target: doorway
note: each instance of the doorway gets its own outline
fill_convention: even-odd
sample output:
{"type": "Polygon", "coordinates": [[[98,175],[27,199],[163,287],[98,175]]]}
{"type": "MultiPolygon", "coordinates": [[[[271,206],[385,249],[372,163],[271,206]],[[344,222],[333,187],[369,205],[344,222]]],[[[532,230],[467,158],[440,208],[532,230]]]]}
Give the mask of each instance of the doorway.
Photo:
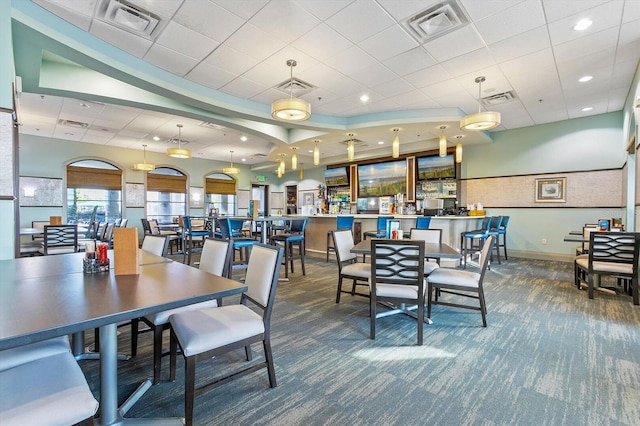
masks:
{"type": "Polygon", "coordinates": [[[261,184],[252,184],[251,200],[258,200],[258,216],[267,216],[270,214],[268,197],[269,191],[269,185],[261,184]]]}
{"type": "Polygon", "coordinates": [[[286,214],[290,215],[293,214],[297,214],[297,185],[290,185],[286,187],[286,214]]]}

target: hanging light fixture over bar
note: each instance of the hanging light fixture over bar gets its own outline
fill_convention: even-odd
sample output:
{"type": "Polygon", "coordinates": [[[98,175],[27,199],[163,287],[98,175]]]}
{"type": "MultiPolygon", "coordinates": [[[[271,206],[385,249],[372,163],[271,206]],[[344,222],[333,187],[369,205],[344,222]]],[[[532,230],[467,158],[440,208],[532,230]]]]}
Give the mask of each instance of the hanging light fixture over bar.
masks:
{"type": "Polygon", "coordinates": [[[179,158],[183,159],[187,158],[191,158],[191,151],[187,149],[181,149],[181,130],[183,126],[182,124],[177,124],[178,130],[178,148],[171,148],[167,149],[167,155],[168,155],[174,158],[179,158]]]}
{"type": "Polygon", "coordinates": [[[493,129],[501,124],[501,113],[488,111],[482,112],[481,109],[481,84],[487,79],[483,76],[475,78],[475,82],[478,83],[479,90],[478,101],[478,113],[465,116],[460,121],[460,129],[470,131],[480,131],[493,129]]]}
{"type": "Polygon", "coordinates": [[[447,126],[440,126],[441,131],[441,135],[439,137],[439,156],[444,158],[447,154],[447,140],[445,135],[444,134],[444,130],[445,130],[447,126]]]}
{"type": "Polygon", "coordinates": [[[147,145],[143,143],[143,163],[134,163],[132,167],[134,170],[143,171],[148,171],[155,170],[156,166],[153,164],[146,163],[146,149],[147,145]]]}
{"type": "Polygon", "coordinates": [[[277,100],[271,104],[271,111],[272,117],[278,120],[283,121],[299,122],[308,120],[311,115],[311,105],[305,100],[293,97],[293,69],[297,64],[296,60],[290,59],[286,63],[290,68],[290,97],[277,100]]]}
{"type": "Polygon", "coordinates": [[[395,135],[392,142],[392,157],[394,158],[398,158],[400,153],[399,144],[400,144],[398,134],[397,134],[399,130],[398,128],[394,128],[393,130],[395,133],[395,135]]]}
{"type": "Polygon", "coordinates": [[[455,150],[455,159],[456,163],[460,163],[462,162],[463,154],[463,148],[461,140],[463,136],[459,135],[455,137],[458,139],[455,150]]]}
{"type": "Polygon", "coordinates": [[[304,179],[304,172],[303,163],[300,163],[299,175],[299,179],[300,181],[304,179]]]}
{"type": "Polygon", "coordinates": [[[286,171],[286,166],[284,158],[285,154],[280,154],[279,170],[281,175],[284,175],[286,171]]]}
{"type": "Polygon", "coordinates": [[[315,146],[313,152],[313,164],[315,165],[319,165],[320,161],[320,151],[318,145],[319,140],[314,140],[315,144],[315,146]]]}
{"type": "Polygon", "coordinates": [[[292,170],[297,170],[298,163],[297,162],[297,155],[296,153],[297,147],[292,147],[293,153],[291,157],[291,166],[292,170]]]}
{"type": "Polygon", "coordinates": [[[347,160],[351,162],[352,161],[354,161],[355,153],[355,147],[353,139],[354,134],[353,133],[349,133],[348,135],[350,139],[349,140],[347,144],[347,160]]]}
{"type": "Polygon", "coordinates": [[[231,150],[230,153],[230,167],[227,167],[223,168],[223,173],[228,174],[239,174],[240,172],[239,168],[233,166],[233,150],[231,150]]]}

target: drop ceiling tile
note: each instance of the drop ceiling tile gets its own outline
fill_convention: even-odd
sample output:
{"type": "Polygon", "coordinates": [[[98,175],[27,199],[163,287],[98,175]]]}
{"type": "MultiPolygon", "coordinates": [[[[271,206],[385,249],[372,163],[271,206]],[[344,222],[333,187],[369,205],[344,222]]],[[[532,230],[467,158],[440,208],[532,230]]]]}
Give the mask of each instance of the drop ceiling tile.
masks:
{"type": "Polygon", "coordinates": [[[506,61],[531,53],[544,49],[550,48],[551,45],[546,26],[541,26],[534,29],[513,36],[506,40],[499,41],[488,46],[490,52],[494,59],[499,63],[506,61]]]}
{"type": "Polygon", "coordinates": [[[384,10],[376,3],[366,0],[356,0],[326,20],[327,24],[346,38],[356,44],[372,36],[394,24],[394,22],[384,10]]]}
{"type": "Polygon", "coordinates": [[[460,29],[444,35],[434,40],[428,42],[424,44],[425,49],[439,62],[448,60],[465,54],[481,48],[485,47],[485,43],[470,24],[460,29]]]}
{"type": "Polygon", "coordinates": [[[361,70],[351,75],[351,77],[366,86],[371,87],[393,80],[399,79],[399,76],[380,63],[374,63],[374,64],[361,70]]]}
{"type": "Polygon", "coordinates": [[[618,62],[614,65],[612,75],[611,77],[612,87],[618,88],[622,87],[626,87],[628,92],[630,85],[631,81],[632,81],[637,68],[638,62],[634,60],[630,60],[628,61],[618,62]]]}
{"type": "Polygon", "coordinates": [[[290,44],[296,48],[321,61],[340,52],[354,45],[352,43],[337,32],[325,24],[321,23],[290,44]]]}
{"type": "Polygon", "coordinates": [[[399,94],[401,94],[415,90],[415,87],[414,87],[403,79],[395,79],[390,81],[383,83],[373,87],[373,91],[374,90],[382,95],[382,96],[387,97],[393,96],[399,94]]]}
{"type": "Polygon", "coordinates": [[[547,21],[551,23],[576,14],[592,9],[610,1],[611,0],[582,0],[578,1],[570,0],[543,0],[543,5],[547,21]]]}
{"type": "Polygon", "coordinates": [[[492,15],[486,18],[476,21],[475,25],[480,34],[487,44],[491,44],[511,37],[535,28],[545,24],[544,15],[539,0],[526,0],[508,8],[504,8],[501,12],[492,15]]]}
{"type": "Polygon", "coordinates": [[[97,37],[102,39],[120,49],[137,57],[142,58],[153,44],[150,40],[134,35],[112,25],[107,24],[98,20],[94,20],[92,24],[90,32],[97,37]]]}
{"type": "Polygon", "coordinates": [[[247,99],[250,99],[269,88],[259,84],[241,76],[222,87],[220,91],[236,96],[247,99]]]}
{"type": "Polygon", "coordinates": [[[450,73],[445,68],[440,65],[435,65],[428,68],[414,72],[408,75],[403,78],[415,87],[420,88],[428,86],[432,84],[443,82],[451,79],[452,77],[450,73]]]}
{"type": "Polygon", "coordinates": [[[33,1],[52,13],[80,28],[85,31],[89,30],[93,13],[93,9],[97,0],[90,0],[86,1],[78,0],[70,0],[66,1],[54,0],[35,0],[33,1]]]}
{"type": "Polygon", "coordinates": [[[335,14],[342,9],[349,5],[354,0],[331,0],[327,1],[307,0],[297,0],[297,3],[306,10],[311,13],[319,19],[324,21],[335,14]]]}
{"type": "Polygon", "coordinates": [[[383,61],[385,66],[400,76],[405,76],[432,66],[436,64],[435,60],[420,46],[383,61]]]}
{"type": "Polygon", "coordinates": [[[150,63],[173,73],[180,76],[183,76],[189,72],[199,61],[172,50],[155,43],[144,57],[144,60],[150,63]]]}
{"type": "Polygon", "coordinates": [[[244,0],[240,1],[234,0],[209,0],[227,10],[244,19],[248,19],[255,14],[268,3],[268,0],[244,0]]]}
{"type": "Polygon", "coordinates": [[[569,117],[568,113],[565,108],[560,107],[554,108],[553,107],[542,110],[531,115],[536,125],[554,122],[563,120],[567,120],[569,117]]]}
{"type": "Polygon", "coordinates": [[[615,27],[617,29],[621,19],[623,6],[623,2],[617,1],[613,1],[562,19],[558,21],[553,22],[548,25],[552,45],[558,45],[572,40],[590,37],[607,29],[615,27]],[[572,30],[574,25],[583,18],[591,19],[593,23],[587,30],[581,31],[572,30]]]}
{"type": "MultiPolygon", "coordinates": [[[[620,37],[618,43],[618,48],[616,54],[616,61],[637,60],[639,51],[640,53],[640,20],[636,20],[622,25],[620,32],[620,37]]],[[[640,4],[639,0],[638,4],[640,4]]]]}
{"type": "Polygon", "coordinates": [[[186,27],[211,39],[218,41],[224,41],[244,24],[244,21],[239,17],[225,9],[209,1],[193,0],[186,0],[173,18],[174,21],[186,27]]]}
{"type": "MultiPolygon", "coordinates": [[[[283,82],[291,80],[291,70],[287,63],[288,60],[292,59],[296,61],[296,65],[293,69],[293,74],[294,78],[299,77],[300,73],[313,68],[318,64],[318,61],[305,53],[297,49],[290,46],[286,46],[242,75],[246,78],[269,87],[275,86],[283,82]]],[[[312,80],[307,82],[316,85],[312,80]]]]}
{"type": "Polygon", "coordinates": [[[341,72],[347,75],[354,73],[375,63],[374,59],[360,48],[355,45],[334,55],[324,61],[328,65],[341,72]]]}
{"type": "Polygon", "coordinates": [[[238,75],[225,71],[227,70],[202,62],[201,62],[192,69],[185,77],[186,78],[197,83],[217,90],[234,79],[238,75]]]}
{"type": "Polygon", "coordinates": [[[612,63],[615,56],[615,48],[618,38],[618,28],[611,28],[611,29],[560,44],[553,47],[554,54],[558,63],[563,63],[578,60],[591,55],[597,52],[604,52],[607,59],[607,63],[612,63]]]}
{"type": "MultiPolygon", "coordinates": [[[[481,1],[475,0],[460,0],[460,1],[469,17],[475,21],[477,21],[502,12],[505,8],[505,0],[485,0],[481,1]]],[[[523,0],[510,0],[508,3],[509,6],[513,6],[525,1],[523,0]]]]}
{"type": "Polygon", "coordinates": [[[333,88],[335,84],[345,78],[345,74],[328,66],[321,62],[318,62],[313,66],[304,70],[294,75],[305,81],[312,83],[320,88],[320,89],[333,88]]]}
{"type": "Polygon", "coordinates": [[[295,2],[275,1],[277,2],[270,2],[253,16],[250,21],[254,25],[266,32],[270,35],[286,43],[290,43],[303,35],[319,24],[320,20],[307,11],[295,2]]]}
{"type": "Polygon", "coordinates": [[[379,61],[383,61],[392,57],[410,50],[418,46],[417,42],[398,26],[392,26],[363,41],[358,44],[361,48],[379,61]]]}
{"type": "Polygon", "coordinates": [[[253,57],[222,44],[201,63],[206,65],[210,65],[227,71],[235,76],[243,74],[247,70],[257,65],[264,58],[253,57]]]}
{"type": "Polygon", "coordinates": [[[438,83],[426,86],[421,88],[421,92],[426,93],[431,98],[440,98],[445,97],[454,93],[460,92],[464,92],[467,90],[455,80],[451,79],[444,84],[438,83]]]}
{"type": "Polygon", "coordinates": [[[206,56],[212,52],[220,43],[203,35],[174,22],[170,22],[163,31],[157,40],[157,44],[199,61],[203,60],[206,56]]]}
{"type": "Polygon", "coordinates": [[[248,55],[252,58],[263,60],[272,55],[276,52],[284,47],[286,44],[253,25],[248,22],[232,35],[224,42],[226,46],[237,51],[248,55]]]}
{"type": "Polygon", "coordinates": [[[544,75],[548,77],[557,74],[554,57],[551,49],[545,49],[500,64],[500,68],[503,72],[505,76],[515,89],[520,92],[517,86],[525,87],[535,85],[541,81],[539,75],[544,75]]]}
{"type": "Polygon", "coordinates": [[[491,55],[488,49],[483,47],[474,51],[456,57],[450,60],[444,61],[440,63],[451,75],[455,77],[470,73],[475,71],[495,65],[495,61],[491,55]]]}
{"type": "Polygon", "coordinates": [[[640,2],[636,1],[626,1],[625,3],[623,15],[623,23],[627,23],[636,20],[640,20],[640,2]]]}

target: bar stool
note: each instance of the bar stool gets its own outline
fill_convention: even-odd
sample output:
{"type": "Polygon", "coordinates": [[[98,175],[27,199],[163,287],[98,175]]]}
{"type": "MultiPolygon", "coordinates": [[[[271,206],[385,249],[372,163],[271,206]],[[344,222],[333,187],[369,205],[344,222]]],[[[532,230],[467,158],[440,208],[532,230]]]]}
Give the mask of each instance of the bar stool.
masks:
{"type": "Polygon", "coordinates": [[[296,257],[300,259],[301,262],[302,274],[306,276],[304,263],[305,241],[305,234],[304,236],[307,221],[307,217],[300,219],[291,219],[289,227],[290,231],[289,233],[278,234],[271,237],[271,244],[276,246],[281,244],[284,248],[285,278],[288,278],[289,266],[291,267],[291,272],[294,273],[293,261],[296,257]],[[299,250],[298,256],[294,254],[294,246],[297,245],[299,250]]]}
{"type": "Polygon", "coordinates": [[[386,229],[388,221],[394,219],[394,216],[378,216],[377,221],[377,230],[365,231],[363,234],[365,240],[367,237],[374,238],[386,238],[386,229]]]}
{"type": "Polygon", "coordinates": [[[419,216],[421,217],[417,217],[415,229],[429,229],[431,218],[431,216],[419,216]]]}
{"type": "MultiPolygon", "coordinates": [[[[496,230],[500,225],[497,216],[496,221],[492,220],[492,217],[485,217],[483,220],[482,228],[461,233],[460,245],[462,258],[462,265],[466,270],[466,262],[467,256],[472,254],[481,250],[486,240],[490,235],[491,225],[495,224],[496,230]]],[[[496,239],[491,240],[497,251],[496,239]]],[[[500,263],[499,252],[498,255],[498,263],[500,263]]]]}
{"type": "Polygon", "coordinates": [[[254,244],[258,243],[258,241],[249,237],[243,237],[241,232],[242,222],[241,220],[226,218],[219,218],[218,223],[220,230],[220,235],[222,239],[229,240],[232,242],[234,255],[233,254],[231,263],[232,267],[232,270],[241,269],[246,269],[248,262],[250,251],[254,244]],[[235,261],[235,250],[239,251],[239,261],[235,261]]]}
{"type": "Polygon", "coordinates": [[[326,262],[330,261],[329,260],[329,256],[330,252],[335,252],[335,247],[330,243],[333,239],[333,233],[336,231],[348,230],[352,231],[354,220],[354,216],[338,216],[336,219],[336,229],[330,230],[327,231],[326,256],[326,262]]]}
{"type": "Polygon", "coordinates": [[[191,264],[191,256],[193,249],[193,238],[207,238],[212,236],[212,231],[204,229],[202,230],[193,230],[192,224],[191,217],[187,216],[182,216],[183,229],[182,234],[183,244],[183,262],[189,265],[191,264]]]}

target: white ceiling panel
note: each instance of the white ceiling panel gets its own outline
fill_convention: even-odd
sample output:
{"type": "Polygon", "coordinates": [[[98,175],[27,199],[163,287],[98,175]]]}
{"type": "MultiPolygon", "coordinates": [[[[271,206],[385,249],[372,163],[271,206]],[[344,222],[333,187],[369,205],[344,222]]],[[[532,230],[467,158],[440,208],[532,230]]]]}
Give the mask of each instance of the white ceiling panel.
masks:
{"type": "MultiPolygon", "coordinates": [[[[312,138],[280,141],[258,129],[279,125],[268,118],[269,104],[287,94],[272,87],[291,78],[287,59],[298,61],[292,75],[317,87],[301,97],[311,102],[312,120],[299,126],[323,136],[323,157],[334,156],[331,161],[343,161],[346,132],[342,118],[353,117],[358,124],[376,115],[362,118],[356,116],[377,113],[425,110],[414,123],[397,123],[402,126],[423,125],[403,132],[403,149],[410,147],[408,134],[432,132],[430,142],[435,148],[440,114],[449,117],[452,111],[476,113],[478,105],[476,76],[486,76],[482,89],[483,98],[512,89],[518,100],[493,106],[503,114],[503,124],[497,129],[509,129],[614,111],[623,106],[640,60],[640,0],[457,0],[470,23],[420,45],[402,21],[444,0],[183,0],[168,1],[130,0],[133,4],[162,18],[152,36],[140,36],[106,23],[97,14],[96,0],[35,0],[39,4],[71,24],[91,32],[78,42],[97,46],[95,36],[158,68],[155,77],[165,77],[165,70],[187,79],[191,88],[200,83],[203,99],[211,99],[212,112],[217,105],[232,109],[235,103],[246,114],[241,121],[234,116],[210,115],[215,127],[202,127],[199,120],[145,110],[145,101],[132,108],[113,105],[82,107],[81,102],[105,100],[90,93],[71,93],[68,86],[46,88],[71,95],[67,97],[41,96],[40,85],[27,78],[20,106],[20,132],[139,149],[144,141],[152,152],[165,153],[168,138],[177,135],[176,122],[185,124],[183,135],[196,157],[228,161],[228,150],[233,149],[253,166],[265,162],[270,167],[278,151],[290,153],[290,146],[313,147],[312,138]],[[88,123],[88,129],[74,129],[57,124],[60,117],[88,123]],[[571,28],[581,17],[590,17],[594,24],[582,33],[571,28]],[[576,79],[589,73],[594,80],[582,86],[576,79]],[[244,132],[252,139],[246,143],[237,142],[244,132]],[[587,113],[579,110],[588,103],[594,109],[587,113]],[[359,100],[364,93],[370,97],[366,103],[359,100]],[[161,142],[150,139],[159,134],[161,142]],[[327,115],[314,121],[313,116],[327,115]],[[258,154],[269,155],[265,161],[258,154]]],[[[389,140],[391,125],[382,127],[358,125],[356,132],[377,143],[359,149],[358,159],[386,153],[389,146],[378,147],[377,140],[389,140]]],[[[95,67],[95,59],[76,54],[59,56],[87,68],[95,67]]],[[[161,95],[175,91],[178,99],[191,106],[200,105],[170,86],[161,95]]],[[[486,143],[486,138],[466,132],[465,144],[486,143]]],[[[111,77],[135,86],[140,81],[115,73],[111,77]]],[[[14,51],[19,51],[24,40],[14,40],[14,51]]],[[[451,122],[452,137],[458,124],[451,122]]],[[[19,8],[24,3],[14,2],[11,7],[19,8]]],[[[116,69],[121,57],[112,59],[116,69]]],[[[43,61],[37,56],[29,64],[43,61]]],[[[98,71],[109,73],[107,66],[98,71]]]]}

